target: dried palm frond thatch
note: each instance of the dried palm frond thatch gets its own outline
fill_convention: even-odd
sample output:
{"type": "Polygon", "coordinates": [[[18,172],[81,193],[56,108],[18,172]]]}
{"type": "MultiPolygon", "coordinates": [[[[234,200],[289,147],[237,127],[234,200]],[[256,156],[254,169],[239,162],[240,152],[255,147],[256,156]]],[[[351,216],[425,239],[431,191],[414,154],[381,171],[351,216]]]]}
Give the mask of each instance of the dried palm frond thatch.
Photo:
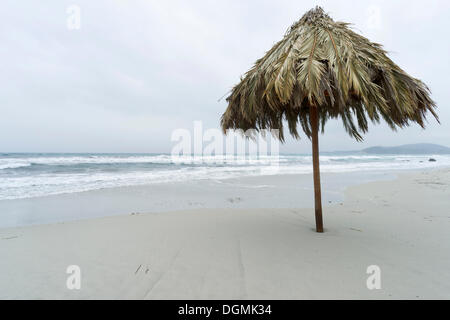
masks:
{"type": "Polygon", "coordinates": [[[362,141],[362,134],[368,131],[368,120],[377,123],[383,118],[392,129],[406,127],[413,121],[424,127],[427,110],[438,120],[428,87],[421,81],[410,76],[390,59],[380,44],[374,43],[351,30],[348,23],[334,21],[319,6],[308,12],[288,30],[282,40],[275,44],[245,75],[239,84],[235,86],[227,100],[229,105],[221,120],[222,130],[233,129],[249,130],[279,129],[280,140],[284,142],[283,123],[287,122],[290,133],[299,139],[298,124],[307,136],[314,139],[315,126],[320,125],[322,132],[328,119],[341,118],[345,129],[350,136],[362,141]]]}
{"type": "Polygon", "coordinates": [[[227,100],[229,105],[221,120],[223,129],[266,129],[275,128],[280,130],[280,138],[284,141],[283,128],[283,120],[287,120],[290,132],[295,138],[300,137],[296,125],[300,124],[305,134],[310,138],[309,106],[317,106],[322,130],[327,120],[340,117],[347,132],[359,141],[368,128],[368,119],[378,123],[382,117],[393,129],[406,126],[411,122],[415,122],[424,127],[425,114],[428,110],[437,119],[435,104],[429,96],[429,89],[423,82],[408,75],[388,57],[380,44],[373,43],[351,30],[348,23],[334,21],[319,7],[308,12],[297,22],[292,25],[282,40],[275,44],[245,75],[241,82],[235,86],[227,100]]]}

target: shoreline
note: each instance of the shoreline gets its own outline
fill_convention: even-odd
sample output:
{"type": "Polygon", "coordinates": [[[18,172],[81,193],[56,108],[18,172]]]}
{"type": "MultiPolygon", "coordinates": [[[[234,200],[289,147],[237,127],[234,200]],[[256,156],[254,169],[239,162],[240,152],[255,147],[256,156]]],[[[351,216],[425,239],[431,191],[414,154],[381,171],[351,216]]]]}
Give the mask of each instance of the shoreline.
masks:
{"type": "Polygon", "coordinates": [[[450,168],[435,171],[422,171],[401,175],[395,180],[371,182],[347,188],[344,201],[324,208],[325,233],[321,235],[314,233],[314,215],[312,209],[243,209],[236,208],[214,209],[196,209],[172,212],[126,215],[45,225],[0,229],[0,254],[3,258],[0,267],[0,298],[17,299],[289,299],[450,299],[450,233],[450,168]],[[68,265],[80,265],[83,277],[81,290],[68,290],[65,286],[67,276],[65,272],[68,265]],[[370,291],[366,288],[367,266],[378,265],[382,273],[382,289],[370,291]]]}
{"type": "MultiPolygon", "coordinates": [[[[194,209],[235,208],[241,209],[276,208],[312,208],[314,204],[313,199],[313,183],[312,174],[289,174],[246,176],[216,180],[197,180],[178,182],[116,187],[69,193],[27,198],[0,200],[0,210],[1,214],[0,229],[26,226],[41,225],[139,213],[180,211],[194,209]]],[[[448,167],[394,170],[385,171],[375,170],[363,172],[322,173],[322,194],[324,206],[343,201],[346,188],[363,184],[373,181],[393,180],[403,174],[426,171],[444,170],[448,167]]]]}
{"type": "MultiPolygon", "coordinates": [[[[440,167],[438,168],[412,169],[388,172],[383,173],[376,171],[369,171],[370,176],[361,181],[354,181],[339,186],[340,191],[332,190],[322,190],[323,194],[330,193],[335,194],[339,193],[340,197],[332,201],[327,201],[322,197],[323,208],[327,208],[338,205],[342,205],[348,197],[352,197],[353,192],[362,187],[381,182],[395,182],[405,177],[436,172],[445,172],[450,171],[450,167],[440,167]]],[[[239,201],[234,202],[228,201],[234,207],[198,207],[178,209],[168,209],[157,211],[152,210],[150,211],[139,212],[139,210],[114,214],[54,221],[46,223],[35,223],[3,227],[0,221],[0,230],[15,229],[35,227],[50,225],[57,225],[69,223],[86,222],[86,221],[138,215],[152,214],[179,213],[186,211],[197,210],[236,209],[247,209],[251,210],[262,209],[314,209],[314,201],[313,197],[308,205],[296,207],[277,206],[268,208],[260,206],[255,207],[249,206],[239,206],[239,201]]],[[[66,197],[75,197],[69,201],[76,201],[78,197],[83,195],[96,197],[99,194],[105,193],[109,196],[116,193],[123,193],[130,194],[149,187],[174,187],[173,183],[164,182],[154,184],[130,186],[123,186],[51,195],[27,198],[0,200],[0,211],[3,203],[42,200],[49,200],[53,198],[66,197]]],[[[273,178],[282,180],[287,179],[303,178],[303,183],[310,183],[309,189],[313,193],[313,187],[312,174],[281,174],[277,175],[251,176],[246,176],[235,178],[229,178],[213,181],[222,184],[227,184],[234,185],[235,181],[245,180],[249,183],[244,187],[257,190],[263,187],[269,187],[265,185],[252,185],[256,180],[268,178],[273,178]]],[[[346,172],[342,173],[327,173],[321,174],[322,180],[326,176],[331,176],[335,177],[352,174],[360,176],[361,172],[346,172]]],[[[188,184],[195,182],[207,182],[210,180],[197,180],[185,182],[188,184]]]]}
{"type": "MultiPolygon", "coordinates": [[[[279,174],[275,175],[244,176],[235,178],[194,180],[190,181],[118,187],[19,199],[0,200],[0,210],[2,217],[0,224],[0,228],[40,225],[123,215],[132,213],[165,212],[195,209],[235,208],[241,209],[276,208],[313,208],[313,187],[312,174],[279,174]]],[[[322,173],[323,202],[325,206],[343,201],[344,192],[347,187],[374,181],[393,180],[399,175],[398,171],[381,172],[376,170],[367,172],[322,173]]]]}

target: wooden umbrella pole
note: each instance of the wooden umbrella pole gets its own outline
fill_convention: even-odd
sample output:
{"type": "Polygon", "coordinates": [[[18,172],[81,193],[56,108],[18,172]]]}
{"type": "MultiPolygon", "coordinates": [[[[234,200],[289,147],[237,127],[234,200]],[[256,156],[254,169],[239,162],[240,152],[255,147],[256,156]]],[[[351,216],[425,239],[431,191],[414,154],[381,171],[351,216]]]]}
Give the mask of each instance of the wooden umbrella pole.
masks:
{"type": "Polygon", "coordinates": [[[320,233],[324,233],[323,226],[322,210],[321,193],[320,177],[319,154],[318,132],[319,130],[318,111],[316,106],[310,106],[310,121],[312,133],[312,145],[313,167],[314,184],[315,206],[316,232],[320,233]]]}

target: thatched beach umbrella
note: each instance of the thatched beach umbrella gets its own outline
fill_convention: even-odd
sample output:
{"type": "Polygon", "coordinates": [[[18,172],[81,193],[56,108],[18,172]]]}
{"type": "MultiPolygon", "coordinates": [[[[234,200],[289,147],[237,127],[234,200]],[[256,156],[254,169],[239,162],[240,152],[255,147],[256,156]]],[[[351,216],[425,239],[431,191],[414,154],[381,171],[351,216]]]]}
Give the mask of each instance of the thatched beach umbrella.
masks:
{"type": "Polygon", "coordinates": [[[308,12],[288,30],[283,39],[274,45],[254,66],[233,89],[227,100],[229,105],[221,120],[223,131],[230,129],[255,130],[280,129],[280,140],[284,142],[283,125],[285,121],[292,136],[299,138],[298,128],[299,123],[306,136],[312,140],[313,169],[314,173],[316,232],[323,232],[320,180],[318,136],[319,125],[323,133],[325,124],[328,119],[341,118],[344,127],[350,136],[362,141],[362,134],[368,131],[368,120],[377,123],[383,118],[393,130],[407,126],[413,121],[423,127],[427,110],[437,119],[435,104],[430,97],[429,89],[423,82],[410,76],[394,63],[386,54],[381,45],[372,42],[351,30],[347,23],[333,21],[320,7],[308,12]]]}

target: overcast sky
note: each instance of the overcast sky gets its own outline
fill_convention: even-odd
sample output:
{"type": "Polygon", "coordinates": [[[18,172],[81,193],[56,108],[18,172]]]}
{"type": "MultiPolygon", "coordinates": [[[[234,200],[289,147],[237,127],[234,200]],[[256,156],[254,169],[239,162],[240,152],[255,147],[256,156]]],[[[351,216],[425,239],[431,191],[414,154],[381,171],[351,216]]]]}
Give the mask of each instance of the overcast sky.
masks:
{"type": "MultiPolygon", "coordinates": [[[[322,151],[357,149],[377,145],[396,145],[420,142],[431,142],[450,146],[450,86],[447,77],[450,73],[449,56],[450,5],[449,1],[327,1],[269,0],[176,1],[172,0],[123,1],[43,1],[3,0],[1,5],[0,88],[0,152],[170,152],[174,144],[170,141],[172,130],[179,128],[192,129],[194,120],[202,120],[206,128],[218,128],[221,115],[227,106],[225,101],[218,102],[253,64],[282,37],[288,27],[314,5],[321,5],[334,19],[353,23],[355,30],[372,40],[383,44],[393,60],[412,76],[422,79],[431,88],[442,124],[438,125],[431,117],[426,131],[415,125],[394,134],[386,125],[372,126],[363,143],[354,142],[345,132],[340,122],[329,122],[324,135],[320,137],[322,151]],[[73,4],[81,9],[80,29],[69,29],[67,24],[70,13],[66,11],[73,4]]],[[[303,137],[299,142],[290,140],[282,148],[283,152],[310,152],[310,141],[303,137]]]]}

